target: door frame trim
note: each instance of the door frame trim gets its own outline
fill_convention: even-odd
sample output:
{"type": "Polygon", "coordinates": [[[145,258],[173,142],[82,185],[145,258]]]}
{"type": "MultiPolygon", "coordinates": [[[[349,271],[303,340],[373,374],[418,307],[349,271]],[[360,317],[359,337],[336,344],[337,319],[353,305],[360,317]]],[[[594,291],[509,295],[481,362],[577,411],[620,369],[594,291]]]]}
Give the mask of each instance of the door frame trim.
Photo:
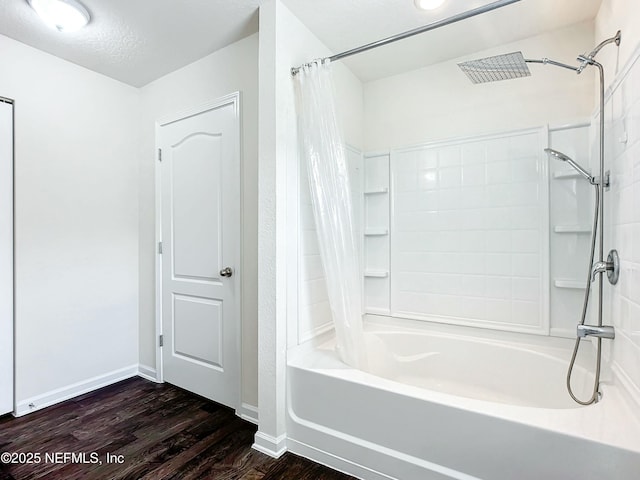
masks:
{"type": "Polygon", "coordinates": [[[155,175],[155,242],[154,247],[155,259],[155,342],[156,380],[164,383],[162,348],[159,344],[159,336],[163,334],[162,323],[162,267],[163,255],[158,253],[158,246],[162,239],[162,187],[161,164],[157,157],[159,145],[160,128],[171,123],[214,109],[229,105],[233,105],[237,121],[237,133],[239,160],[236,170],[239,188],[239,210],[240,220],[238,257],[235,261],[237,276],[235,303],[235,309],[238,325],[236,332],[236,345],[238,370],[237,387],[238,397],[234,407],[237,412],[241,408],[243,395],[242,383],[242,365],[243,361],[242,342],[243,321],[242,302],[243,295],[242,286],[242,275],[244,271],[243,248],[244,228],[243,215],[244,197],[243,199],[244,188],[242,175],[244,159],[243,152],[243,137],[241,99],[241,91],[236,91],[211,101],[156,119],[155,127],[154,171],[155,175]]]}
{"type": "Polygon", "coordinates": [[[11,359],[12,363],[11,367],[12,409],[9,413],[16,417],[17,407],[17,398],[16,379],[17,377],[16,364],[16,277],[16,192],[16,100],[11,98],[0,96],[0,101],[11,105],[11,158],[10,162],[11,176],[10,182],[11,184],[11,249],[11,321],[11,359]]]}

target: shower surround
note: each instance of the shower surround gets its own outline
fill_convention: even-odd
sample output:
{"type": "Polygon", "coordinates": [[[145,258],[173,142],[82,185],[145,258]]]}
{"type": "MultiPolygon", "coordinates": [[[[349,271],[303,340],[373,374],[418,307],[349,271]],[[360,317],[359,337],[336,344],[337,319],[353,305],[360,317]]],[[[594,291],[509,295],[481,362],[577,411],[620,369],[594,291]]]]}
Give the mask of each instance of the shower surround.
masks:
{"type": "MultiPolygon", "coordinates": [[[[364,478],[501,478],[488,463],[498,464],[518,478],[527,470],[542,475],[587,478],[607,467],[622,478],[633,478],[639,466],[637,396],[618,380],[616,362],[636,381],[633,355],[636,329],[631,314],[627,315],[625,352],[614,349],[603,373],[604,397],[600,403],[590,407],[558,408],[552,388],[534,389],[548,403],[524,406],[473,397],[482,391],[449,360],[463,351],[476,372],[495,371],[497,376],[517,383],[553,366],[562,371],[570,354],[564,347],[575,334],[575,304],[579,307],[583,265],[576,269],[588,236],[579,231],[591,213],[581,205],[592,205],[588,184],[583,185],[553,162],[549,171],[550,203],[566,200],[563,212],[549,210],[550,259],[548,335],[434,322],[368,315],[365,331],[369,339],[373,329],[379,330],[376,352],[394,352],[395,356],[380,355],[382,369],[354,370],[338,362],[331,350],[331,321],[327,314],[326,293],[316,287],[327,281],[318,265],[313,222],[309,221],[300,176],[290,77],[286,75],[291,66],[331,53],[292,13],[277,2],[274,16],[265,18],[280,27],[281,35],[272,36],[261,24],[261,46],[270,40],[278,53],[274,66],[276,101],[281,114],[272,134],[261,137],[265,143],[276,137],[276,171],[282,172],[274,185],[277,192],[286,192],[286,207],[275,214],[277,232],[288,231],[286,247],[276,251],[275,264],[286,265],[286,282],[274,284],[289,295],[276,297],[277,312],[272,321],[262,322],[260,346],[273,355],[261,356],[261,372],[275,372],[275,377],[261,375],[260,433],[256,439],[260,449],[276,455],[287,449],[364,478]],[[515,380],[507,368],[524,366],[528,371],[515,380]],[[441,377],[423,378],[435,364],[441,377]],[[417,386],[403,383],[410,375],[423,381],[417,386]]],[[[362,174],[367,160],[391,154],[401,146],[442,139],[524,129],[549,123],[554,125],[545,146],[561,150],[582,163],[589,154],[585,123],[591,114],[594,83],[587,77],[551,73],[537,84],[524,78],[504,96],[504,87],[488,86],[486,96],[464,88],[450,73],[450,65],[445,62],[416,74],[405,85],[403,75],[363,85],[341,68],[338,80],[343,125],[347,131],[347,142],[363,150],[365,144],[376,151],[363,156],[357,149],[347,150],[354,175],[362,174]],[[367,103],[373,92],[381,102],[373,102],[377,126],[362,121],[362,92],[367,103]],[[579,128],[562,130],[567,121],[579,128]],[[438,102],[439,92],[447,98],[438,102]]],[[[594,41],[593,23],[587,22],[525,41],[476,54],[488,55],[519,49],[534,57],[551,53],[566,60],[594,41]]],[[[364,210],[360,227],[363,242],[362,263],[375,258],[364,284],[390,282],[393,258],[366,254],[368,239],[385,241],[383,235],[364,236],[367,228],[392,231],[392,214],[377,225],[367,224],[364,210]]],[[[389,187],[365,184],[364,177],[353,185],[354,194],[372,204],[391,203],[393,178],[389,177],[389,187]]],[[[365,304],[391,305],[390,284],[366,296],[365,304]]],[[[632,291],[623,291],[621,304],[631,312],[632,291]]],[[[632,274],[632,260],[621,250],[621,256],[632,274]]],[[[579,358],[580,368],[591,363],[592,358],[579,358]]],[[[368,103],[363,113],[366,119],[372,118],[368,103]]],[[[537,398],[530,390],[528,400],[537,398]]]]}
{"type": "MultiPolygon", "coordinates": [[[[350,149],[355,198],[361,198],[361,218],[364,304],[369,365],[366,370],[354,370],[337,361],[330,332],[290,350],[287,373],[287,447],[292,451],[364,478],[440,479],[583,478],[608,475],[631,480],[640,468],[640,419],[635,411],[640,404],[635,385],[615,361],[623,355],[633,355],[635,334],[627,311],[623,345],[613,344],[603,371],[600,403],[582,408],[566,394],[565,381],[583,288],[584,259],[588,256],[589,219],[593,203],[591,186],[563,162],[549,162],[543,149],[554,146],[583,161],[598,144],[586,121],[568,125],[537,128],[447,140],[360,155],[350,149]]],[[[609,153],[618,159],[612,173],[613,202],[633,197],[634,181],[625,176],[633,166],[632,154],[636,151],[637,98],[618,111],[622,118],[614,119],[615,102],[637,94],[622,84],[635,76],[630,65],[607,94],[609,137],[629,132],[627,143],[617,142],[609,153]]],[[[586,399],[593,384],[594,353],[585,342],[571,381],[575,392],[586,399]]],[[[613,287],[611,309],[634,309],[632,289],[613,287]]],[[[627,245],[631,240],[633,218],[609,212],[606,217],[616,219],[613,235],[626,234],[627,245]]],[[[314,233],[312,223],[302,220],[306,227],[301,249],[303,259],[314,233]]],[[[626,262],[626,276],[635,274],[635,264],[626,262]]]]}

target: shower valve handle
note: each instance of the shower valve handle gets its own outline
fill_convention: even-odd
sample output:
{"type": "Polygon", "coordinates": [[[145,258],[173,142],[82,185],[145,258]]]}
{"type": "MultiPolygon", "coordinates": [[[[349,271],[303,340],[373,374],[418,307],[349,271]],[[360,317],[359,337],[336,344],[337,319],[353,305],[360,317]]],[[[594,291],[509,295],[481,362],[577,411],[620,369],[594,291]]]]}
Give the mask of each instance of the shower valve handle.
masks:
{"type": "Polygon", "coordinates": [[[595,279],[597,274],[606,272],[610,283],[612,284],[616,284],[618,280],[619,276],[619,258],[617,250],[611,250],[609,253],[606,261],[597,262],[593,265],[591,278],[592,282],[596,280],[595,279]]]}
{"type": "Polygon", "coordinates": [[[597,274],[612,270],[613,270],[613,264],[609,262],[601,261],[603,262],[597,262],[593,265],[592,274],[591,278],[592,282],[595,281],[596,277],[597,274]]]}

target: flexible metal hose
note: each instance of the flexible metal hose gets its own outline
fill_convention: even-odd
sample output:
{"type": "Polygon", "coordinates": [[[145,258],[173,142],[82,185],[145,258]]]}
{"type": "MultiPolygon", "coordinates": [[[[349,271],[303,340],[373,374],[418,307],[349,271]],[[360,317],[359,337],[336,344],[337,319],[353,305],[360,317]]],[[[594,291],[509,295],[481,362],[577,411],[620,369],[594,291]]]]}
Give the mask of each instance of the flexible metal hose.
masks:
{"type": "MultiPolygon", "coordinates": [[[[589,405],[597,401],[600,374],[601,352],[601,338],[598,338],[597,355],[595,377],[593,391],[592,395],[589,400],[585,401],[578,399],[572,391],[571,382],[572,373],[580,344],[580,337],[576,339],[566,379],[566,385],[569,393],[573,400],[582,405],[589,405]]],[[[585,324],[591,288],[591,270],[594,260],[597,234],[599,214],[600,195],[599,186],[595,184],[595,205],[591,241],[591,247],[586,287],[580,324],[585,324]]]]}
{"type": "MultiPolygon", "coordinates": [[[[603,46],[614,41],[619,44],[619,31],[615,37],[600,44],[588,59],[590,64],[598,68],[599,80],[599,164],[600,175],[598,182],[595,186],[596,190],[596,198],[588,275],[581,320],[581,324],[585,323],[591,284],[591,270],[593,266],[597,233],[599,233],[599,261],[602,262],[604,257],[604,231],[603,227],[604,217],[604,194],[605,182],[604,157],[605,153],[604,144],[605,125],[604,112],[604,68],[600,63],[593,61],[592,56],[603,46]],[[600,229],[598,232],[598,224],[600,224],[600,229]]],[[[587,401],[580,400],[573,394],[570,381],[581,339],[577,336],[567,375],[566,383],[568,391],[573,400],[582,405],[589,405],[598,401],[602,351],[602,338],[597,338],[596,369],[592,397],[587,401]]],[[[603,306],[603,286],[604,282],[603,275],[600,273],[598,285],[598,326],[602,326],[603,306]]]]}

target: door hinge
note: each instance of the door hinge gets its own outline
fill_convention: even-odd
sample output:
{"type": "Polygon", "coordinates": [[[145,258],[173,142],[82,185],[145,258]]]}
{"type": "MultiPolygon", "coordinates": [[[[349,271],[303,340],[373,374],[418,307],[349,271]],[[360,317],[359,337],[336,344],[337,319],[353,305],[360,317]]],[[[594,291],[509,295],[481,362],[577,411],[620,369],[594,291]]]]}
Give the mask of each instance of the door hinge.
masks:
{"type": "Polygon", "coordinates": [[[162,162],[162,149],[160,148],[158,148],[158,161],[162,162]]]}
{"type": "Polygon", "coordinates": [[[163,343],[164,343],[163,339],[163,335],[160,335],[159,338],[159,346],[162,347],[163,347],[163,343]]]}
{"type": "Polygon", "coordinates": [[[162,242],[158,242],[158,254],[162,254],[163,253],[163,249],[162,242]]]}

